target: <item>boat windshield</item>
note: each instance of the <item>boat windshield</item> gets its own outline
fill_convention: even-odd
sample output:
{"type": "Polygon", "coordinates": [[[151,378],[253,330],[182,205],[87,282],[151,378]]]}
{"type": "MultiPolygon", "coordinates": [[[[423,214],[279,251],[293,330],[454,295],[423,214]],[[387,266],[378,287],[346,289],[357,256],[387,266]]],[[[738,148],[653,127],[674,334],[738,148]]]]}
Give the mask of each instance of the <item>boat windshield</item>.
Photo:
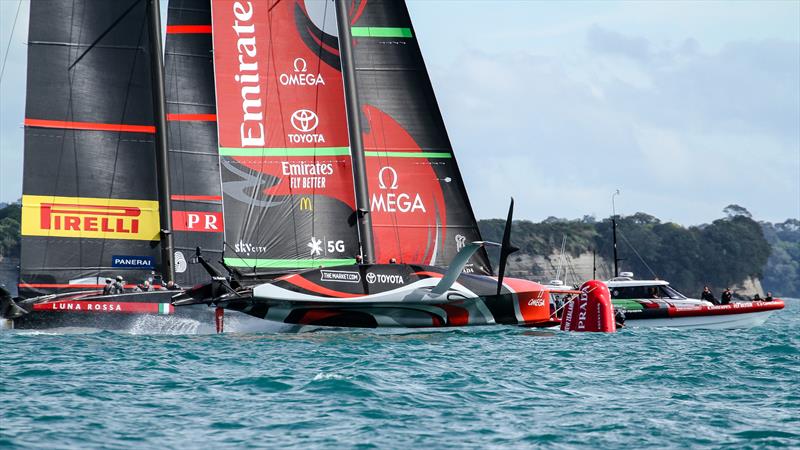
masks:
{"type": "Polygon", "coordinates": [[[667,285],[658,285],[654,286],[621,286],[610,288],[612,299],[686,299],[686,297],[674,289],[667,285]]]}

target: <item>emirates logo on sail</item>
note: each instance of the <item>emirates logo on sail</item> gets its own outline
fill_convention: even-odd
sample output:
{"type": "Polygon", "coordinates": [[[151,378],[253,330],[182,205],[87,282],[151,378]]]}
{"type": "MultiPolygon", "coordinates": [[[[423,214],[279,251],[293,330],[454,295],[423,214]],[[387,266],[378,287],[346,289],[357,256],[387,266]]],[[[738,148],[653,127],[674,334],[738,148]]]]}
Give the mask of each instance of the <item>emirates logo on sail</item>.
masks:
{"type": "Polygon", "coordinates": [[[23,218],[22,229],[23,235],[35,236],[147,240],[159,240],[158,204],[156,201],[147,201],[47,196],[32,196],[24,195],[23,200],[23,218]]]}
{"type": "Polygon", "coordinates": [[[237,2],[233,2],[232,9],[236,19],[233,28],[237,38],[236,45],[239,60],[238,73],[232,78],[240,84],[240,91],[242,102],[241,109],[243,113],[240,129],[240,139],[242,147],[263,147],[265,142],[263,118],[263,110],[259,77],[258,56],[256,44],[255,25],[252,21],[254,13],[252,2],[237,2]]]}

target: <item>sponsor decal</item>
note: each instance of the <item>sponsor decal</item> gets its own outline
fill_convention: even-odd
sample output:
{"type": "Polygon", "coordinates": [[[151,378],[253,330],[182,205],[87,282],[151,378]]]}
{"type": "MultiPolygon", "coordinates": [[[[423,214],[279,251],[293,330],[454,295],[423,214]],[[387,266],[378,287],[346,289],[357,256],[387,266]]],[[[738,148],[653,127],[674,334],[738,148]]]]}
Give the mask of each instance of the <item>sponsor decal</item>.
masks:
{"type": "Polygon", "coordinates": [[[203,232],[219,232],[223,231],[223,218],[221,212],[178,211],[172,211],[173,230],[178,231],[203,232]]]}
{"type": "Polygon", "coordinates": [[[335,240],[319,239],[313,236],[307,246],[310,250],[310,257],[320,256],[324,253],[326,255],[333,253],[344,253],[345,249],[345,244],[343,240],[335,240]]]}
{"type": "Polygon", "coordinates": [[[169,303],[116,302],[73,301],[58,301],[54,302],[46,302],[33,305],[33,310],[38,311],[49,311],[87,313],[125,313],[130,314],[145,313],[169,315],[174,313],[174,307],[169,303]]]}
{"type": "Polygon", "coordinates": [[[541,307],[545,305],[545,303],[544,299],[540,298],[530,298],[528,301],[528,306],[532,306],[541,307]]]}
{"type": "Polygon", "coordinates": [[[263,147],[265,142],[259,68],[258,63],[258,51],[256,39],[256,27],[253,21],[254,9],[251,2],[237,2],[232,3],[233,12],[235,19],[232,29],[236,32],[236,47],[238,54],[238,71],[233,78],[238,83],[242,101],[241,110],[243,114],[240,126],[240,141],[242,147],[263,147]]]}
{"type": "Polygon", "coordinates": [[[368,272],[365,277],[368,283],[372,284],[376,283],[389,284],[405,284],[402,275],[392,274],[389,275],[385,274],[377,274],[372,272],[368,272]]]}
{"type": "Polygon", "coordinates": [[[456,243],[456,248],[457,252],[461,251],[466,245],[466,238],[465,236],[460,234],[456,234],[454,238],[456,243]]]}
{"type": "Polygon", "coordinates": [[[357,283],[361,281],[360,275],[358,272],[348,271],[321,270],[321,281],[342,282],[353,283],[357,283]]]}
{"type": "Polygon", "coordinates": [[[318,74],[309,73],[307,69],[308,65],[304,58],[295,58],[293,62],[293,73],[281,73],[278,78],[281,85],[286,86],[308,86],[325,85],[325,82],[321,74],[317,73],[318,74]]]}
{"type": "Polygon", "coordinates": [[[313,206],[312,199],[309,197],[301,197],[299,201],[299,209],[302,211],[313,211],[313,206]]]}
{"type": "Polygon", "coordinates": [[[119,239],[157,241],[160,233],[157,201],[141,200],[126,200],[80,197],[41,196],[23,195],[22,222],[22,235],[27,236],[49,236],[75,238],[119,239]]]}
{"type": "Polygon", "coordinates": [[[393,213],[426,212],[426,208],[419,193],[409,193],[401,191],[398,186],[398,175],[396,170],[390,166],[386,166],[381,168],[378,174],[378,181],[380,192],[374,193],[373,192],[370,205],[372,211],[393,213]]]}
{"type": "Polygon", "coordinates": [[[239,242],[234,245],[235,254],[239,254],[250,255],[252,251],[252,253],[263,253],[267,251],[267,246],[257,246],[240,240],[239,242]]]}
{"type": "Polygon", "coordinates": [[[181,251],[176,251],[174,254],[174,267],[176,273],[184,273],[188,267],[187,262],[185,257],[181,251]]]}
{"type": "Polygon", "coordinates": [[[291,126],[302,134],[294,133],[287,134],[288,141],[295,144],[302,143],[326,143],[324,135],[320,133],[313,133],[317,128],[319,124],[319,119],[317,115],[314,111],[307,109],[300,109],[295,111],[291,114],[290,121],[291,126]]]}
{"type": "Polygon", "coordinates": [[[334,175],[334,164],[330,162],[297,162],[281,161],[281,168],[283,176],[289,177],[291,189],[322,189],[326,188],[326,180],[328,176],[334,175]]]}
{"type": "Polygon", "coordinates": [[[119,268],[141,269],[143,268],[152,269],[155,267],[154,258],[149,256],[122,256],[114,255],[112,258],[112,267],[119,268]]]}

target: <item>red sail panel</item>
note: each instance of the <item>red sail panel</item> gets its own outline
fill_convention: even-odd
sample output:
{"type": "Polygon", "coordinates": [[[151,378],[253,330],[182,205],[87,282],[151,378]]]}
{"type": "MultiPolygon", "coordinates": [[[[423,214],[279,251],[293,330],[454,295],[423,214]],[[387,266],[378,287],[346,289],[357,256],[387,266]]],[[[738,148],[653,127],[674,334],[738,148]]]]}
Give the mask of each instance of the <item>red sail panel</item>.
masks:
{"type": "Polygon", "coordinates": [[[334,4],[329,0],[250,2],[214,0],[212,4],[215,78],[217,97],[217,113],[227,249],[225,262],[232,267],[258,269],[290,269],[352,262],[358,250],[357,233],[353,219],[355,205],[343,89],[335,27],[334,4]]]}
{"type": "MultiPolygon", "coordinates": [[[[350,18],[358,97],[360,104],[369,192],[377,262],[387,262],[393,257],[399,262],[438,265],[448,265],[463,246],[481,238],[463,181],[436,100],[405,3],[401,0],[354,0],[350,6],[350,18]]],[[[485,251],[481,250],[474,255],[465,270],[477,273],[490,274],[491,268],[485,251]]]]}

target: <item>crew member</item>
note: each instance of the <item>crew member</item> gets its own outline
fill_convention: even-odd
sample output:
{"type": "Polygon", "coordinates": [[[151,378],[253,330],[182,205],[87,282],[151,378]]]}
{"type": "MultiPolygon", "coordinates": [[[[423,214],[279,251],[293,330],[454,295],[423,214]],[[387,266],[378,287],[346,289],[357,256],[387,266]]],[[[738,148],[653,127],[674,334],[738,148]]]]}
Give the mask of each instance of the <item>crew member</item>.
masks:
{"type": "Polygon", "coordinates": [[[356,264],[360,264],[359,265],[363,263],[363,259],[362,255],[359,254],[355,256],[355,258],[356,264]]]}
{"type": "Polygon", "coordinates": [[[122,294],[125,292],[124,287],[124,280],[122,276],[118,275],[112,287],[112,294],[122,294]]]}
{"type": "Polygon", "coordinates": [[[763,301],[768,302],[773,301],[773,297],[771,292],[767,292],[767,296],[765,297],[763,301]]]}
{"type": "Polygon", "coordinates": [[[148,292],[153,290],[152,286],[149,280],[145,280],[140,287],[140,289],[144,292],[148,292]]]}
{"type": "Polygon", "coordinates": [[[753,296],[752,301],[762,301],[762,300],[759,294],[757,293],[753,296]]]}
{"type": "Polygon", "coordinates": [[[732,299],[732,293],[729,288],[727,288],[722,292],[721,297],[721,304],[725,305],[730,303],[732,299]]]}
{"type": "Polygon", "coordinates": [[[112,280],[107,278],[105,281],[105,285],[103,288],[102,295],[111,295],[113,290],[113,287],[112,280]]]}
{"type": "Polygon", "coordinates": [[[181,288],[178,284],[171,280],[167,282],[167,290],[180,290],[181,288]]]}
{"type": "Polygon", "coordinates": [[[389,263],[392,264],[396,264],[397,262],[396,258],[392,257],[391,259],[390,257],[389,263]]]}
{"type": "Polygon", "coordinates": [[[704,287],[703,291],[701,295],[701,299],[704,300],[708,301],[715,305],[719,304],[708,286],[704,286],[704,287]]]}

